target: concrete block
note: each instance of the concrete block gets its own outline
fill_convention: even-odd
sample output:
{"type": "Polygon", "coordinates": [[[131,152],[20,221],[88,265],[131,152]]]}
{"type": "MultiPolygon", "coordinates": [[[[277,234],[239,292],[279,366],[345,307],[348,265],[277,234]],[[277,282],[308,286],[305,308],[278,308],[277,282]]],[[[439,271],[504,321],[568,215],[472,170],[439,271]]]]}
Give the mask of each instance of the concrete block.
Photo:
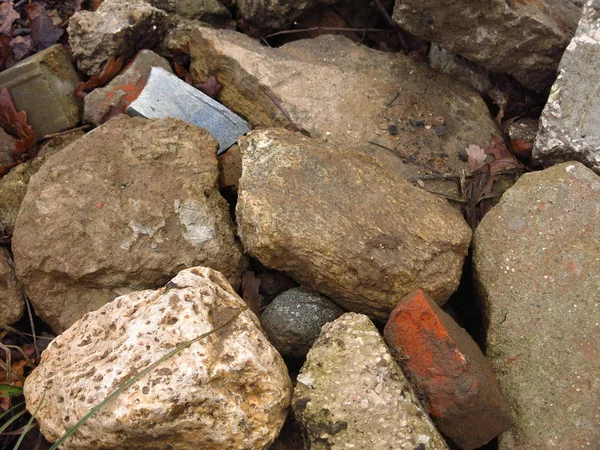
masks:
{"type": "Polygon", "coordinates": [[[74,127],[80,122],[82,111],[82,102],[74,97],[72,93],[79,78],[63,46],[57,44],[34,55],[20,62],[14,66],[0,73],[0,88],[7,87],[11,92],[17,111],[26,111],[29,124],[33,127],[39,140],[45,135],[65,130],[74,127]]]}

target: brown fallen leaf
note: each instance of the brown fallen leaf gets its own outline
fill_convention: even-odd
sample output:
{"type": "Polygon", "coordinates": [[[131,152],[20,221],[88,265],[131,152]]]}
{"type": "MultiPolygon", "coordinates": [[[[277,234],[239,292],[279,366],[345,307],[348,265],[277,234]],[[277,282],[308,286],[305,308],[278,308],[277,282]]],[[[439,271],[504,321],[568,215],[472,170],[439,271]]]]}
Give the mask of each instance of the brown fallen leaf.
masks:
{"type": "Polygon", "coordinates": [[[531,157],[533,145],[530,141],[523,139],[516,139],[511,141],[511,147],[515,155],[519,158],[525,160],[529,160],[531,157]]]}
{"type": "Polygon", "coordinates": [[[197,83],[193,86],[195,87],[210,97],[215,98],[222,89],[222,85],[218,83],[217,79],[214,75],[210,75],[206,81],[197,83]]]}
{"type": "Polygon", "coordinates": [[[18,139],[15,144],[15,150],[13,150],[12,156],[16,164],[20,163],[26,158],[27,152],[36,143],[36,136],[34,130],[27,122],[27,115],[25,111],[17,112],[13,100],[12,96],[8,88],[2,88],[0,91],[0,126],[8,133],[18,139]]]}
{"type": "Polygon", "coordinates": [[[64,34],[64,30],[57,26],[49,15],[44,6],[38,3],[32,2],[26,6],[27,21],[31,29],[31,37],[37,48],[39,50],[45,49],[57,43],[60,38],[64,34]]]}
{"type": "Polygon", "coordinates": [[[177,62],[175,62],[174,65],[175,72],[178,77],[183,80],[187,83],[191,85],[193,84],[191,76],[187,69],[186,70],[184,66],[177,62]]]}
{"type": "Polygon", "coordinates": [[[7,62],[13,59],[13,50],[11,44],[12,38],[7,35],[0,35],[0,71],[6,67],[7,62]]]}
{"type": "Polygon", "coordinates": [[[491,140],[490,145],[487,150],[487,153],[494,156],[495,160],[490,163],[490,169],[492,173],[521,167],[521,165],[506,146],[502,138],[494,135],[491,140]]]}
{"type": "Polygon", "coordinates": [[[33,47],[35,46],[31,36],[28,35],[24,36],[18,36],[14,38],[10,41],[10,45],[15,59],[18,61],[22,59],[31,52],[33,47]]]}
{"type": "Polygon", "coordinates": [[[8,34],[11,32],[14,21],[20,18],[20,14],[14,9],[14,1],[6,1],[0,4],[0,34],[8,34]]]}
{"type": "Polygon", "coordinates": [[[100,73],[92,77],[86,82],[78,82],[73,93],[73,94],[79,98],[84,98],[88,92],[98,87],[104,86],[106,84],[116,76],[121,70],[124,64],[124,55],[116,59],[112,56],[111,56],[100,73]]]}
{"type": "Polygon", "coordinates": [[[485,160],[487,156],[484,150],[480,147],[476,145],[472,144],[465,149],[468,157],[468,162],[471,173],[475,172],[479,169],[485,164],[485,160]]]}

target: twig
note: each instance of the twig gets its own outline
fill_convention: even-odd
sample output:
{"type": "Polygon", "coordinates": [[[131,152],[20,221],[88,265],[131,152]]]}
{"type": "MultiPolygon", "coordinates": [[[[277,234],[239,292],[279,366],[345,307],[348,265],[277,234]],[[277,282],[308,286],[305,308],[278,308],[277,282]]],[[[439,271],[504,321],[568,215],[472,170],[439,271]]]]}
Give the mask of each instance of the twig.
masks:
{"type": "Polygon", "coordinates": [[[25,295],[25,303],[27,308],[29,321],[30,323],[31,331],[33,339],[33,342],[34,348],[36,352],[36,357],[38,358],[40,357],[40,353],[37,344],[37,340],[34,322],[29,298],[25,295]]]}
{"type": "Polygon", "coordinates": [[[315,31],[321,31],[344,32],[377,33],[395,33],[395,30],[389,30],[373,28],[354,28],[332,27],[320,27],[315,27],[305,28],[290,30],[285,30],[281,31],[265,36],[265,38],[269,38],[277,36],[304,32],[315,31]]]}
{"type": "Polygon", "coordinates": [[[67,130],[60,132],[49,134],[43,136],[43,139],[49,139],[67,134],[77,131],[88,129],[92,126],[88,124],[89,125],[85,125],[67,130]]]}
{"type": "Polygon", "coordinates": [[[442,196],[452,201],[458,202],[461,203],[469,203],[463,198],[462,198],[435,191],[430,190],[423,188],[426,191],[433,194],[437,195],[442,196]]]}
{"type": "Polygon", "coordinates": [[[405,41],[401,34],[398,24],[395,23],[381,3],[380,0],[373,0],[384,18],[397,34],[401,44],[404,49],[407,50],[407,46],[405,41]]]}
{"type": "Polygon", "coordinates": [[[410,157],[406,157],[402,155],[396,150],[382,145],[372,141],[368,141],[369,144],[374,145],[381,148],[386,150],[392,153],[401,159],[411,163],[419,166],[425,169],[440,175],[444,175],[442,173],[435,169],[419,162],[414,159],[410,157]]]}
{"type": "MultiPolygon", "coordinates": [[[[441,180],[458,180],[462,177],[460,175],[442,174],[438,175],[433,173],[432,175],[428,175],[411,178],[407,181],[415,182],[414,181],[441,180]]],[[[502,171],[498,171],[493,173],[493,175],[500,175],[517,174],[520,172],[524,171],[524,169],[519,167],[520,168],[509,169],[502,171]]],[[[478,175],[478,173],[473,174],[465,174],[463,178],[472,178],[478,175]]]]}
{"type": "Polygon", "coordinates": [[[296,132],[300,130],[292,120],[290,116],[283,106],[275,96],[268,89],[263,87],[264,86],[258,86],[261,90],[275,105],[281,112],[290,123],[292,125],[296,128],[296,132]]]}
{"type": "Polygon", "coordinates": [[[387,104],[387,106],[389,109],[398,98],[400,95],[399,91],[396,91],[396,94],[392,101],[387,104]]]}

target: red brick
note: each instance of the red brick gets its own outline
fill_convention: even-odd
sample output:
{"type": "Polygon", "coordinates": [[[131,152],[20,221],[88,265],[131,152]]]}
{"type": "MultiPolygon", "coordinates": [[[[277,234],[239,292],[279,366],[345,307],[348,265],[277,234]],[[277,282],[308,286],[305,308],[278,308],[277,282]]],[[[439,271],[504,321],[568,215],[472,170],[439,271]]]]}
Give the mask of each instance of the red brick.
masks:
{"type": "Polygon", "coordinates": [[[464,329],[457,325],[451,317],[444,312],[423,291],[419,290],[404,297],[392,312],[384,331],[384,337],[406,375],[422,398],[439,430],[464,450],[480,447],[512,426],[510,411],[500,391],[492,371],[480,349],[464,329]]]}

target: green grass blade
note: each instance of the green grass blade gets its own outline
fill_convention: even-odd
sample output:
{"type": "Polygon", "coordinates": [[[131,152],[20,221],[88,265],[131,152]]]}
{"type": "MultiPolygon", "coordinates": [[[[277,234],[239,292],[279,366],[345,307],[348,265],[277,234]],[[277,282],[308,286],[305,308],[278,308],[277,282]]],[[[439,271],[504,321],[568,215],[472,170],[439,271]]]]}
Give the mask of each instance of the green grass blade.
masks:
{"type": "Polygon", "coordinates": [[[59,446],[67,440],[82,425],[95,414],[112,399],[135,383],[139,379],[147,374],[163,362],[199,341],[221,330],[236,320],[239,315],[247,309],[247,306],[244,306],[229,318],[225,323],[214,329],[180,345],[141,371],[131,377],[123,384],[109,394],[104,400],[94,407],[59,439],[49,450],[57,450],[59,446]]]}
{"type": "Polygon", "coordinates": [[[25,402],[21,402],[13,406],[1,414],[0,415],[0,419],[1,419],[15,410],[19,408],[25,404],[25,402]]]}
{"type": "Polygon", "coordinates": [[[23,393],[23,389],[22,387],[12,386],[13,385],[0,384],[0,397],[3,397],[15,395],[22,395],[23,393]]]}
{"type": "Polygon", "coordinates": [[[33,422],[44,400],[46,392],[46,390],[44,389],[42,397],[37,406],[34,412],[31,416],[29,420],[23,430],[18,440],[13,448],[13,450],[18,450],[25,436],[28,432],[33,426],[33,422]]]}
{"type": "Polygon", "coordinates": [[[17,413],[7,421],[6,420],[5,424],[0,427],[0,434],[4,432],[9,426],[24,414],[28,411],[24,408],[23,410],[17,413]]]}

